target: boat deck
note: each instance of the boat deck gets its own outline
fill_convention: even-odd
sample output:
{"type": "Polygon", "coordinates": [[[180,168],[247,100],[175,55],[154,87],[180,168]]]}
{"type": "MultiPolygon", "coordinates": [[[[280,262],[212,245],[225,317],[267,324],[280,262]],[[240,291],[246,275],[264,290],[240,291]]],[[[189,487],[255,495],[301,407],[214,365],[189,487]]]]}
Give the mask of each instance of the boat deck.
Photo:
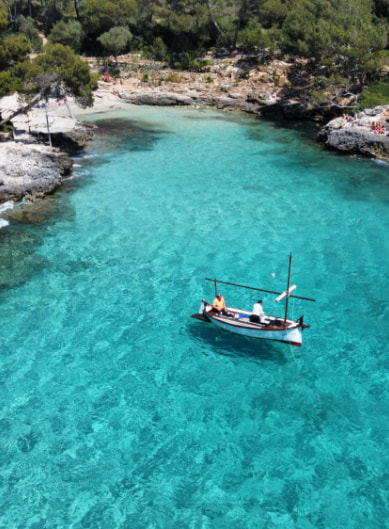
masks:
{"type": "Polygon", "coordinates": [[[286,320],[286,322],[282,319],[272,316],[266,316],[265,321],[263,322],[254,322],[250,321],[250,313],[247,313],[238,309],[231,308],[227,307],[228,315],[223,315],[218,313],[213,309],[207,311],[208,316],[217,320],[238,326],[252,327],[254,329],[269,330],[267,331],[276,330],[289,329],[293,327],[298,326],[298,322],[291,320],[286,320]]]}

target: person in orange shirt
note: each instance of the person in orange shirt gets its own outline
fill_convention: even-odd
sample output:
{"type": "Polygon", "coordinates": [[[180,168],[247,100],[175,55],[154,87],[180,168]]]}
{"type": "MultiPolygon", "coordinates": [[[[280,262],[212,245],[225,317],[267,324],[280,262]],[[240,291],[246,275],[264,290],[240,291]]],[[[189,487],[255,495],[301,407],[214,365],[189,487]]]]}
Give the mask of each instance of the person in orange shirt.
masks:
{"type": "Polygon", "coordinates": [[[214,308],[219,314],[228,315],[228,314],[226,310],[226,306],[225,301],[222,295],[219,292],[215,298],[213,302],[213,306],[214,308]]]}

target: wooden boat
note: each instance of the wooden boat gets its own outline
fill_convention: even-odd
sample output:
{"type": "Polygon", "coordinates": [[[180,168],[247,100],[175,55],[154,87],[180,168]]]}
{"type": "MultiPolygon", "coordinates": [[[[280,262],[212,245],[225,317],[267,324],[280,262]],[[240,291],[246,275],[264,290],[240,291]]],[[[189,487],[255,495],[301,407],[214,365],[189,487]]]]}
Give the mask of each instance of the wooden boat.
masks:
{"type": "Polygon", "coordinates": [[[209,278],[205,278],[206,280],[213,281],[215,285],[215,293],[217,293],[217,284],[220,283],[237,287],[246,288],[272,294],[277,294],[276,303],[285,298],[285,314],[283,318],[266,315],[262,322],[254,322],[250,320],[251,311],[244,310],[232,307],[226,307],[226,315],[221,314],[214,308],[212,304],[203,299],[198,312],[192,315],[194,319],[211,323],[222,329],[238,334],[257,339],[272,340],[283,342],[296,346],[302,346],[302,330],[311,327],[303,322],[303,315],[297,320],[288,319],[288,303],[290,297],[310,301],[315,301],[314,299],[293,295],[290,293],[296,289],[296,285],[290,286],[292,255],[290,255],[289,264],[288,282],[286,291],[281,293],[209,278]]]}

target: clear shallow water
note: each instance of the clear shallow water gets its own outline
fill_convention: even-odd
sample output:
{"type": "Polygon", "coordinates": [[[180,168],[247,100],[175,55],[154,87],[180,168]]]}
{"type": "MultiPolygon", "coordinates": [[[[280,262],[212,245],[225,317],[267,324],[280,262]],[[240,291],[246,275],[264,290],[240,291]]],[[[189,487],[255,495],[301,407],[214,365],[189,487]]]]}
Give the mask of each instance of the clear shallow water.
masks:
{"type": "MultiPolygon", "coordinates": [[[[331,154],[305,136],[303,130],[283,129],[244,115],[188,110],[134,108],[130,114],[106,114],[97,139],[77,162],[75,175],[58,195],[33,211],[26,206],[2,214],[11,223],[0,230],[1,325],[0,330],[0,528],[145,529],[388,528],[388,330],[389,186],[388,165],[331,154]],[[294,255],[292,279],[298,286],[297,295],[317,298],[317,303],[291,302],[291,315],[304,317],[313,327],[304,332],[303,348],[246,340],[190,319],[204,297],[213,298],[213,285],[204,276],[277,290],[285,289],[289,252],[294,255]]],[[[251,307],[257,295],[227,287],[222,290],[228,303],[251,307]]],[[[263,295],[265,311],[282,313],[270,295],[263,295]]]]}

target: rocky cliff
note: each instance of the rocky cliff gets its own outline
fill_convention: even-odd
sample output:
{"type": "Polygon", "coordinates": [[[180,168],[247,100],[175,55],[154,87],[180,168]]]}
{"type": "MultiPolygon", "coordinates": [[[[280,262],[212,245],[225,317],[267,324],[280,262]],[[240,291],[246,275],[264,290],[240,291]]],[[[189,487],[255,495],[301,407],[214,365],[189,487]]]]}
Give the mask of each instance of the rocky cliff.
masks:
{"type": "MultiPolygon", "coordinates": [[[[71,173],[72,163],[70,156],[84,147],[93,136],[93,126],[80,122],[73,117],[56,115],[55,108],[46,113],[47,108],[35,108],[26,113],[17,115],[12,121],[13,130],[10,136],[14,139],[7,138],[0,142],[0,204],[9,200],[17,201],[23,198],[34,200],[52,192],[61,185],[63,177],[71,173]]],[[[10,113],[17,111],[21,104],[16,95],[0,99],[0,114],[3,119],[10,113]]],[[[53,107],[57,104],[52,102],[53,107]]]]}
{"type": "Polygon", "coordinates": [[[37,198],[41,198],[55,190],[61,183],[64,176],[70,173],[72,166],[72,161],[67,154],[59,150],[44,145],[32,144],[27,144],[9,141],[0,143],[0,204],[9,200],[18,200],[25,198],[33,200],[37,198]]]}
{"type": "Polygon", "coordinates": [[[325,143],[328,147],[350,154],[359,154],[385,160],[389,158],[389,105],[387,106],[380,106],[373,109],[366,110],[352,117],[347,115],[332,120],[321,129],[318,135],[319,139],[325,143]]]}

